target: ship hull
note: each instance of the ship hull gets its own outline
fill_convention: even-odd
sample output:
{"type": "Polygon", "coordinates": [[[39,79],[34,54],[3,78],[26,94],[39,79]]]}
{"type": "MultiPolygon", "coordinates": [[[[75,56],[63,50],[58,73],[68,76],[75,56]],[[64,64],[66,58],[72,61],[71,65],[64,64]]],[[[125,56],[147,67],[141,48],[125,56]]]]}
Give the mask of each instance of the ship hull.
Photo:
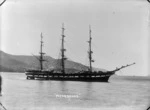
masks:
{"type": "Polygon", "coordinates": [[[26,72],[27,78],[28,79],[43,80],[50,80],[65,81],[78,81],[93,82],[108,82],[108,81],[110,77],[110,76],[114,74],[114,72],[108,72],[102,73],[104,72],[98,73],[81,73],[65,74],[58,73],[46,72],[41,72],[35,71],[37,72],[33,71],[35,72],[26,72]]]}

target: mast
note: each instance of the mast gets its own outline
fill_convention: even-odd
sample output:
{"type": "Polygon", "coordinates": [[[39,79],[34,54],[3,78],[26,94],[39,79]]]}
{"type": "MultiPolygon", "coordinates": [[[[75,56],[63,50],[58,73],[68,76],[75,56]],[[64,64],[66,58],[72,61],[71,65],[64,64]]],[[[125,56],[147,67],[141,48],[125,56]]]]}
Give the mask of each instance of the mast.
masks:
{"type": "Polygon", "coordinates": [[[40,53],[39,51],[40,57],[39,59],[40,63],[40,70],[43,70],[43,61],[46,61],[43,59],[43,55],[46,53],[43,53],[43,45],[44,41],[43,43],[43,37],[41,32],[41,39],[40,43],[41,41],[40,49],[40,53]]]}
{"type": "Polygon", "coordinates": [[[64,33],[65,27],[64,29],[64,24],[62,24],[62,37],[61,50],[61,65],[62,69],[61,67],[62,70],[61,70],[64,75],[65,73],[65,61],[66,59],[64,53],[66,50],[64,47],[64,37],[65,37],[64,33]]]}
{"type": "Polygon", "coordinates": [[[89,26],[89,42],[88,40],[89,45],[89,49],[88,53],[89,57],[89,71],[92,72],[92,62],[94,62],[94,60],[92,58],[92,54],[93,52],[91,48],[92,37],[91,36],[91,26],[89,26]]]}

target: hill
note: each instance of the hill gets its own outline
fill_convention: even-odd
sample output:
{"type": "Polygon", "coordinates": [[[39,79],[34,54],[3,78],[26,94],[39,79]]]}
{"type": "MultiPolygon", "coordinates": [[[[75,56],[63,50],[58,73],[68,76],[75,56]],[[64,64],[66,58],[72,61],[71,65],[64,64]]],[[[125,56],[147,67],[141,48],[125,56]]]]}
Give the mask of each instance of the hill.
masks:
{"type": "MultiPolygon", "coordinates": [[[[19,55],[14,55],[8,54],[2,51],[0,51],[0,71],[3,72],[23,72],[27,69],[39,69],[39,61],[35,58],[39,56],[35,56],[19,55]]],[[[70,71],[75,71],[86,70],[87,68],[87,66],[83,65],[83,64],[68,60],[67,59],[65,65],[67,70],[70,71]]],[[[58,65],[60,61],[61,60],[55,59],[49,56],[45,56],[44,58],[46,61],[44,63],[44,68],[48,70],[51,69],[56,68],[60,65],[58,65]]],[[[96,68],[95,70],[97,70],[96,68]]]]}

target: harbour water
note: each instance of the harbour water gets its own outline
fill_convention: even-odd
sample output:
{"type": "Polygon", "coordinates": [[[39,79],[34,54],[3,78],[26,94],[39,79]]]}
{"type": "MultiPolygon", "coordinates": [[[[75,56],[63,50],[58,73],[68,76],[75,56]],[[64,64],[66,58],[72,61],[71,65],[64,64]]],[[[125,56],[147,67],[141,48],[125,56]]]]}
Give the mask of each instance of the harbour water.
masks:
{"type": "Polygon", "coordinates": [[[86,82],[64,81],[53,81],[47,80],[49,81],[37,80],[26,80],[26,78],[25,74],[21,73],[1,73],[2,77],[3,77],[2,90],[2,96],[0,96],[0,100],[7,110],[61,110],[116,110],[146,110],[150,104],[150,77],[127,77],[119,76],[115,75],[110,78],[109,83],[95,82],[86,82]]]}

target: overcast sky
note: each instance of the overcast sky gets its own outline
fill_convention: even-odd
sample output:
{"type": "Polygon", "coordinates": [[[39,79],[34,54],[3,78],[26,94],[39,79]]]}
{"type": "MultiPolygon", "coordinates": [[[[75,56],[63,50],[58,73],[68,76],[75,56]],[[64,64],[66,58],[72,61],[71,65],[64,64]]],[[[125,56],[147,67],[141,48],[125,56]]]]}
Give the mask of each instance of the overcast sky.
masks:
{"type": "Polygon", "coordinates": [[[65,38],[66,56],[71,60],[79,62],[83,64],[88,64],[88,59],[87,55],[89,34],[89,25],[91,25],[92,31],[92,38],[93,59],[96,61],[93,64],[94,67],[103,68],[107,70],[112,70],[123,65],[130,64],[128,63],[136,62],[136,65],[130,67],[122,70],[116,74],[131,75],[148,75],[148,62],[150,59],[148,56],[148,52],[149,30],[150,25],[149,24],[149,8],[150,4],[145,0],[7,0],[0,10],[0,25],[1,23],[0,37],[1,45],[0,49],[7,53],[18,55],[25,55],[38,54],[39,50],[40,42],[40,34],[42,31],[44,38],[44,51],[48,55],[54,58],[58,58],[60,49],[61,37],[61,26],[63,22],[66,28],[65,33],[66,37],[65,38]]]}

